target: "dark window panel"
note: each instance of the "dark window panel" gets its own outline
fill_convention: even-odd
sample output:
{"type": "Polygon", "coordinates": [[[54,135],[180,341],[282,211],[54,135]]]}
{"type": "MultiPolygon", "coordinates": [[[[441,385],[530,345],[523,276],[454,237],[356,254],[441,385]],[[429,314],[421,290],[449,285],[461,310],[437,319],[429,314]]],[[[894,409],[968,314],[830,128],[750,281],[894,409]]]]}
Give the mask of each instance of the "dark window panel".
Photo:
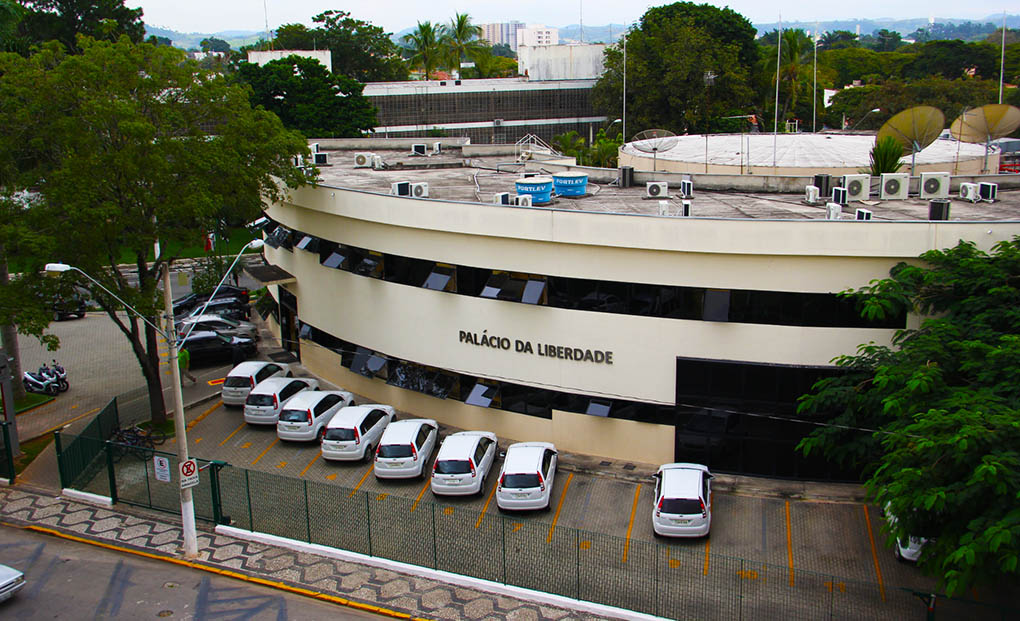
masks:
{"type": "Polygon", "coordinates": [[[729,321],[730,290],[708,289],[705,291],[703,319],[707,321],[714,321],[725,322],[729,321]]]}
{"type": "Polygon", "coordinates": [[[497,299],[509,278],[508,274],[504,272],[492,273],[479,295],[479,297],[497,299]]]}
{"type": "Polygon", "coordinates": [[[317,253],[319,248],[320,240],[316,237],[308,235],[303,235],[295,245],[296,248],[310,252],[317,253]]]}
{"type": "Polygon", "coordinates": [[[521,301],[528,281],[515,278],[508,278],[505,282],[498,295],[498,299],[508,301],[521,301]]]}

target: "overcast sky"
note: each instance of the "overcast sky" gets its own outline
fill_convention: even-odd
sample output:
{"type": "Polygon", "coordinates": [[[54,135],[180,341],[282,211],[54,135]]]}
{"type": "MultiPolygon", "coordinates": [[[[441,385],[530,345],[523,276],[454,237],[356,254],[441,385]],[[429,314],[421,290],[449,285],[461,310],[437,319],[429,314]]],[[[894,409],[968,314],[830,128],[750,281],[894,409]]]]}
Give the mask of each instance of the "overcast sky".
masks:
{"type": "MultiPolygon", "coordinates": [[[[499,2],[484,0],[469,2],[462,0],[384,0],[332,3],[322,0],[125,0],[128,7],[142,6],[146,24],[184,32],[212,33],[228,30],[265,30],[267,9],[270,29],[288,23],[304,23],[310,25],[312,16],[329,9],[344,9],[354,16],[394,33],[413,26],[418,21],[447,22],[455,12],[467,12],[475,23],[500,22],[514,20],[557,27],[580,22],[598,26],[637,20],[649,6],[657,6],[669,3],[619,0],[518,0],[499,2]]],[[[782,11],[783,21],[805,21],[889,17],[893,18],[936,17],[981,20],[1008,9],[1001,0],[974,0],[964,3],[954,0],[891,2],[887,0],[858,0],[854,2],[839,2],[828,0],[816,3],[806,3],[801,0],[779,0],[767,3],[756,0],[734,0],[727,3],[712,3],[732,8],[755,23],[775,22],[782,11]]]]}

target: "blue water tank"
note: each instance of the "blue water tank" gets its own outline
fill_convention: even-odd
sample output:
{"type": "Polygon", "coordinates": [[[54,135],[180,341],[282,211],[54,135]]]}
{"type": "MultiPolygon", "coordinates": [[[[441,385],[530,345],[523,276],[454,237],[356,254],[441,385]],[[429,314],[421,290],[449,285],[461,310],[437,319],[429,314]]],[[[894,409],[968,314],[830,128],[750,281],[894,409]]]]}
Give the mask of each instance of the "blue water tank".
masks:
{"type": "Polygon", "coordinates": [[[588,179],[588,174],[581,172],[572,171],[553,173],[553,185],[556,195],[561,196],[585,196],[588,179]]]}
{"type": "Polygon", "coordinates": [[[553,178],[545,176],[526,177],[516,181],[516,191],[518,195],[531,195],[533,204],[541,204],[550,202],[553,186],[553,178]]]}

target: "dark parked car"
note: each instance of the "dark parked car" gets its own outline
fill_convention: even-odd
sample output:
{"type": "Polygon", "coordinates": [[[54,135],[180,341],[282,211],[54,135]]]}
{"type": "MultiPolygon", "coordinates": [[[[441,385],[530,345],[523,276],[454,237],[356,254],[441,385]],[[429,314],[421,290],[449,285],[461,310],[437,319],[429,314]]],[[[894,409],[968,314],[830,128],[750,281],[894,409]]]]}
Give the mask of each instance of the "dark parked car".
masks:
{"type": "MultiPolygon", "coordinates": [[[[211,296],[209,293],[201,294],[192,293],[181,297],[173,301],[173,309],[175,316],[185,315],[201,307],[211,296]]],[[[238,304],[247,304],[250,300],[248,288],[236,287],[229,285],[223,285],[216,293],[215,300],[230,299],[236,300],[238,304]]]]}
{"type": "Polygon", "coordinates": [[[82,318],[86,316],[87,308],[87,294],[76,291],[69,295],[62,295],[58,294],[54,296],[52,305],[53,311],[53,320],[60,321],[73,317],[82,318]]]}
{"type": "Polygon", "coordinates": [[[188,313],[175,317],[180,320],[197,317],[204,315],[216,315],[237,321],[247,321],[250,317],[250,305],[241,301],[239,298],[217,298],[208,302],[207,306],[204,302],[188,313]]]}
{"type": "Polygon", "coordinates": [[[236,365],[256,354],[256,346],[255,341],[249,338],[234,336],[226,336],[209,331],[198,331],[191,334],[181,345],[181,349],[185,349],[189,352],[192,365],[221,362],[229,362],[236,365]]]}

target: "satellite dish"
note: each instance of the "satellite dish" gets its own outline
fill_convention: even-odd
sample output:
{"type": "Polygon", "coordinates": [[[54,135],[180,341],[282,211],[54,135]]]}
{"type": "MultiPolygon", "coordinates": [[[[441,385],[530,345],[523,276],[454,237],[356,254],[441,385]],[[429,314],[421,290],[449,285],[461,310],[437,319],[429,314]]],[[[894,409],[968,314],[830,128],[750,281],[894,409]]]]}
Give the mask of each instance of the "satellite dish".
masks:
{"type": "Polygon", "coordinates": [[[1010,134],[1020,126],[1020,109],[1014,106],[1003,104],[990,104],[966,111],[951,124],[950,131],[953,136],[962,142],[975,143],[984,143],[986,147],[984,169],[987,169],[987,158],[991,141],[1010,134]]]}
{"type": "Polygon", "coordinates": [[[653,172],[656,171],[656,167],[657,153],[661,151],[667,151],[677,144],[679,139],[673,132],[663,129],[648,129],[640,132],[634,136],[632,145],[640,151],[653,154],[653,172]]]}
{"type": "Polygon", "coordinates": [[[876,137],[876,142],[887,136],[892,136],[907,150],[911,152],[911,175],[914,171],[916,154],[932,143],[941,133],[945,124],[944,114],[937,108],[930,106],[916,106],[900,112],[888,120],[880,129],[876,137]]]}

